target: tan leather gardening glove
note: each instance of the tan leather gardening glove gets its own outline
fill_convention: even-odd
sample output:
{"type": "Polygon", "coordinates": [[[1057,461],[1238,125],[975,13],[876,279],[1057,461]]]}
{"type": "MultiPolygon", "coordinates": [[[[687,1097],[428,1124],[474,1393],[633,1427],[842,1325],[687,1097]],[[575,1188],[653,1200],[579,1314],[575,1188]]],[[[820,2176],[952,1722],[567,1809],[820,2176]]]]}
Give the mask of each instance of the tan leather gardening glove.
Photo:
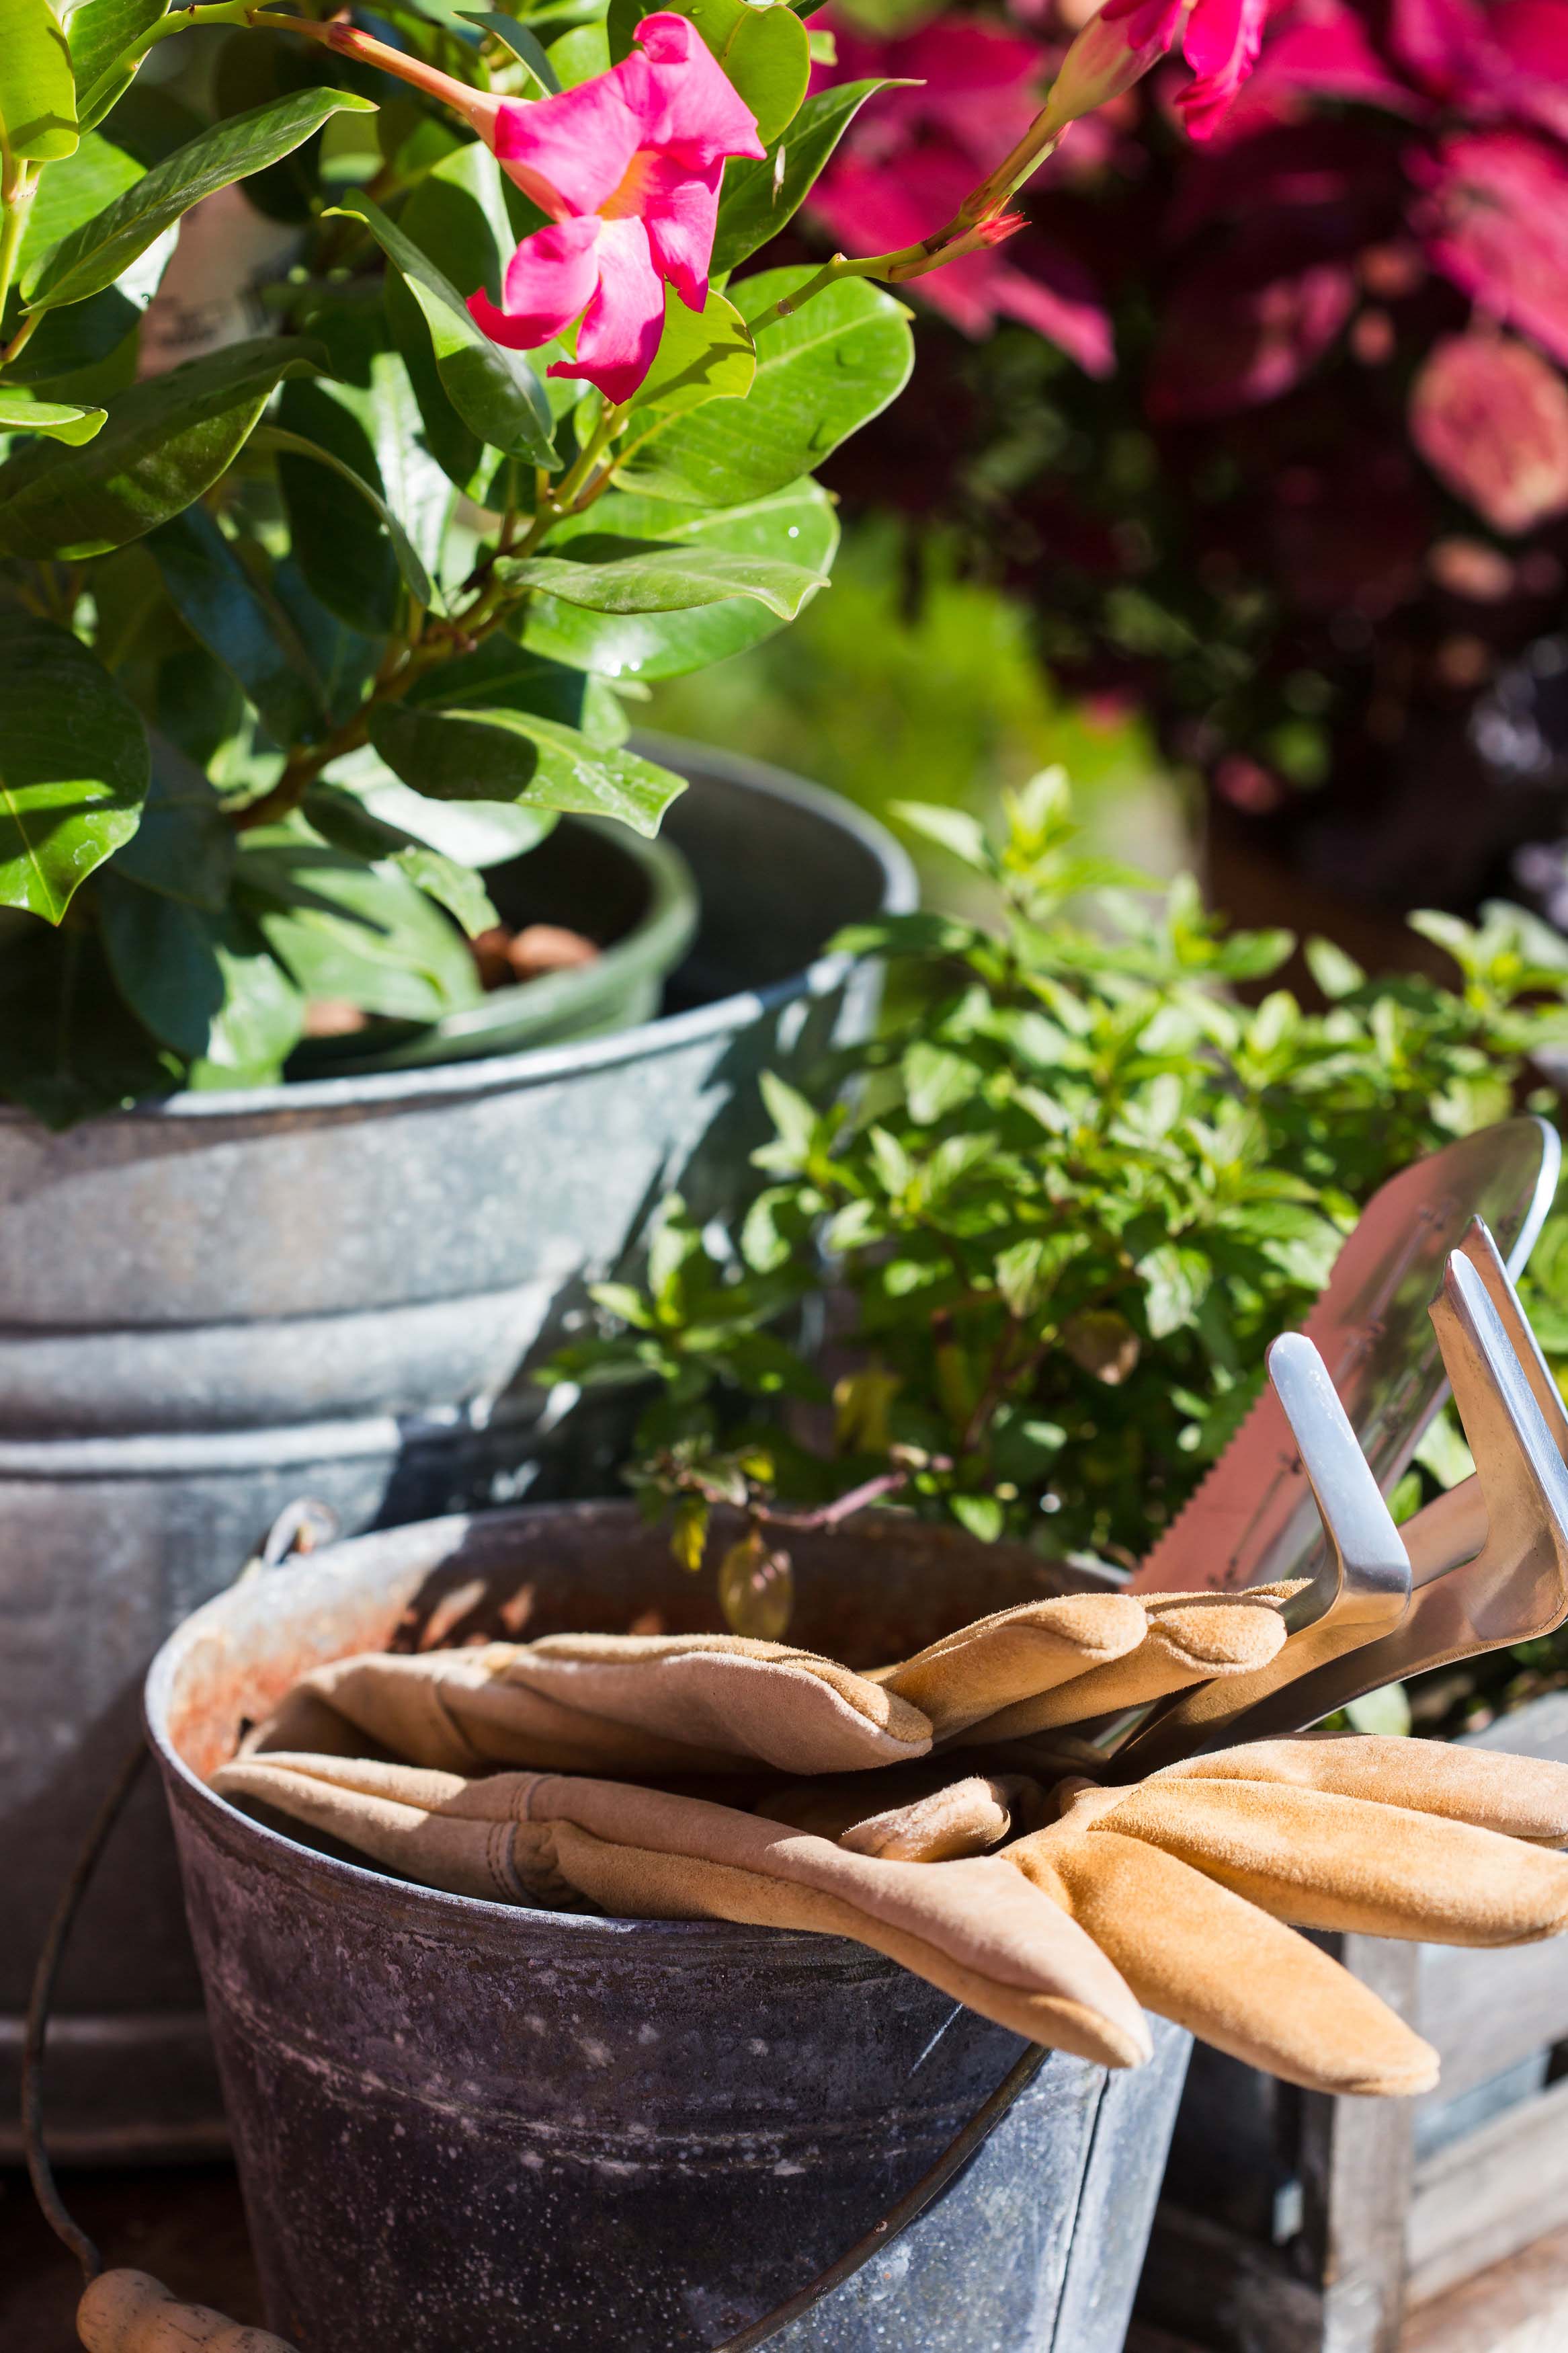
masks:
{"type": "Polygon", "coordinates": [[[750,1810],[770,1820],[831,1840],[853,1852],[899,1861],[938,1862],[983,1853],[1000,1844],[1013,1831],[1036,1828],[1051,1815],[1043,1787],[1030,1777],[1014,1773],[959,1775],[954,1766],[929,1759],[922,1764],[863,1775],[785,1782],[775,1790],[753,1794],[750,1810]]]}
{"type": "Polygon", "coordinates": [[[1058,1792],[1062,1819],[1006,1848],[1005,1857],[1068,1910],[1110,1957],[1142,2002],[1223,2050],[1310,2089],[1363,2093],[1417,2093],[1436,2080],[1436,2055],[1384,2004],[1293,1928],[1342,1929],[1452,1944],[1490,1946],[1533,1941],[1568,1926],[1568,1858],[1542,1849],[1568,1836],[1568,1766],[1419,1742],[1345,1735],[1255,1744],[1173,1766],[1123,1791],[1068,1781],[1058,1792]]]}
{"type": "Polygon", "coordinates": [[[423,1883],[504,1904],[557,1904],[584,1895],[616,1918],[721,1919],[847,1936],[893,1958],[971,2008],[1022,2036],[1116,2068],[1140,2063],[1151,2052],[1146,2021],[1115,1968],[1057,1900],[997,1856],[928,1864],[867,1855],[744,1811],[663,1790],[565,1775],[507,1772],[474,1781],[433,1769],[321,1756],[268,1753],[221,1767],[212,1785],[224,1797],[263,1801],[423,1883]]]}
{"type": "Polygon", "coordinates": [[[528,1644],[504,1642],[414,1656],[372,1653],[335,1662],[307,1675],[248,1746],[254,1751],[286,1749],[357,1755],[369,1740],[395,1757],[461,1774],[500,1764],[631,1777],[731,1772],[748,1761],[802,1775],[860,1770],[922,1757],[931,1745],[929,1718],[896,1694],[828,1659],[795,1648],[734,1636],[559,1635],[528,1644]]]}
{"type": "Polygon", "coordinates": [[[1256,1672],[1274,1659],[1287,1637],[1282,1606],[1298,1586],[1252,1588],[1245,1592],[1098,1597],[1137,1608],[1136,1641],[1098,1661],[1088,1660],[1057,1678],[994,1699],[980,1714],[972,1713],[972,1694],[962,1683],[964,1651],[954,1652],[950,1674],[959,1681],[959,1692],[929,1693],[930,1674],[942,1663],[930,1652],[893,1672],[887,1686],[916,1700],[940,1725],[938,1737],[962,1730],[966,1746],[1025,1738],[1145,1704],[1211,1679],[1256,1672]]]}
{"type": "MultiPolygon", "coordinates": [[[[811,1651],[732,1635],[667,1636],[565,1635],[414,1656],[370,1654],[337,1662],[308,1674],[248,1746],[358,1755],[370,1744],[394,1757],[461,1773],[497,1764],[635,1777],[731,1772],[747,1761],[801,1775],[865,1770],[922,1757],[932,1744],[932,1708],[945,1740],[979,1717],[1073,1677],[1081,1681],[1149,1639],[1145,1605],[1121,1594],[1055,1596],[984,1618],[909,1661],[866,1676],[811,1651]]],[[[1241,1616],[1274,1632],[1271,1604],[1241,1608],[1241,1616]]]]}

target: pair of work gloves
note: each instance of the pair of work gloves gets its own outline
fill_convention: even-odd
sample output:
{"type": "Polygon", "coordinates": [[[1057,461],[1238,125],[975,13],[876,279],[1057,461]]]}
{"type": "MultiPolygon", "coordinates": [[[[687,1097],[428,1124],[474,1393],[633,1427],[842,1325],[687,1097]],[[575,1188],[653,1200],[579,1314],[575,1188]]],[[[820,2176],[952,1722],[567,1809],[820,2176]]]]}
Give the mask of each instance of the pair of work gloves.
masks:
{"type": "Polygon", "coordinates": [[[613,1916],[721,1919],[847,1936],[887,1955],[1017,2034],[1116,2067],[1149,2054],[1145,2008],[1288,2081],[1332,2092],[1412,2094],[1436,2081],[1436,2055],[1384,2003],[1296,1929],[1346,1930],[1479,1946],[1533,1941],[1568,1926],[1567,1766],[1413,1741],[1331,1734],[1250,1744],[1169,1767],[1128,1788],[1098,1787],[1050,1762],[1050,1735],[1209,1679],[1263,1667],[1286,1640],[1279,1590],[1237,1596],[1064,1596],[995,1613],[894,1665],[862,1675],[824,1656],[737,1637],[563,1636],[456,1651],[350,1658],[310,1674],[213,1784],[224,1795],[266,1804],[421,1883],[499,1902],[597,1906],[613,1916]]]}

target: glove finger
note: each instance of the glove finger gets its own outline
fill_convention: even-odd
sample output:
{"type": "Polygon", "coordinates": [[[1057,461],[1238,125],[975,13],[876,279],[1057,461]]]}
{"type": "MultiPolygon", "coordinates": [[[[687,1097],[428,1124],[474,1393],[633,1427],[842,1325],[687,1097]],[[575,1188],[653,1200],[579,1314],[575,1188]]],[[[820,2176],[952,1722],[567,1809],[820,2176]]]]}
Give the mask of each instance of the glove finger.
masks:
{"type": "Polygon", "coordinates": [[[1278,1598],[1217,1594],[1197,1600],[1179,1596],[1168,1606],[1163,1597],[1149,1601],[1143,1639],[1136,1649],[1055,1688],[1002,1710],[975,1725],[969,1737],[975,1742],[1023,1737],[1142,1704],[1212,1678],[1254,1672],[1276,1656],[1287,1636],[1278,1598]]]}
{"type": "Polygon", "coordinates": [[[1275,1783],[1150,1778],[1099,1817],[1098,1825],[1148,1841],[1192,1865],[1279,1918],[1301,1926],[1482,1947],[1536,1941],[1568,1927],[1568,1858],[1459,1821],[1348,1796],[1275,1783]]]}
{"type": "Polygon", "coordinates": [[[1568,1841],[1568,1763],[1426,1740],[1341,1733],[1317,1733],[1292,1738],[1253,1743],[1173,1764],[1151,1778],[1155,1780],[1193,1779],[1279,1783],[1382,1802],[1497,1831],[1511,1838],[1555,1847],[1568,1841]]]}
{"type": "MultiPolygon", "coordinates": [[[[225,1799],[258,1801],[371,1857],[395,1873],[453,1894],[510,1904],[549,1901],[549,1879],[539,1873],[526,1878],[514,1852],[514,1820],[472,1814],[458,1818],[436,1809],[459,1802],[469,1785],[449,1773],[314,1757],[275,1754],[226,1765],[213,1777],[211,1787],[225,1799]]],[[[497,1777],[513,1781],[538,1777],[497,1777]]]]}
{"type": "Polygon", "coordinates": [[[730,1767],[737,1757],[752,1757],[790,1773],[824,1774],[901,1763],[929,1753],[930,1719],[898,1694],[820,1655],[734,1636],[557,1636],[515,1649],[504,1670],[504,1688],[559,1703],[587,1715],[717,1753],[730,1767]]]}
{"type": "Polygon", "coordinates": [[[1075,1834],[1063,1823],[1016,1843],[1003,1857],[1061,1903],[1114,1963],[1140,2001],[1222,2051],[1310,2090],[1400,2095],[1426,2091],[1437,2080],[1436,2054],[1368,1988],[1292,1930],[1157,1847],[1102,1828],[1075,1834]]]}
{"type": "Polygon", "coordinates": [[[1018,1606],[975,1621],[898,1664],[874,1671],[872,1679],[913,1704],[930,1719],[936,1738],[948,1738],[996,1712],[1121,1656],[1143,1640],[1147,1622],[1139,1603],[1128,1595],[1103,1593],[1062,1596],[1018,1606]]]}
{"type": "MultiPolygon", "coordinates": [[[[861,1873],[907,1874],[918,1887],[881,1892],[874,1908],[847,1873],[835,1888],[752,1867],[605,1839],[572,1822],[557,1826],[557,1855],[563,1875],[614,1917],[714,1918],[847,1937],[890,1957],[963,2004],[1022,2037],[1114,2068],[1141,2064],[1151,2053],[1146,2021],[1112,1967],[1065,1912],[1030,1887],[1030,1904],[1019,1907],[999,1883],[945,1885],[951,1874],[986,1873],[1027,1884],[995,1857],[932,1865],[879,1862],[825,1848],[861,1873]]],[[[801,1847],[826,1843],[796,1837],[801,1847]]]]}
{"type": "Polygon", "coordinates": [[[795,1784],[765,1798],[752,1809],[761,1816],[836,1841],[857,1852],[889,1860],[935,1862],[982,1853],[997,1845],[1012,1828],[1015,1808],[1026,1785],[1018,1776],[950,1778],[933,1786],[910,1788],[889,1788],[914,1778],[912,1769],[903,1772],[795,1784]]]}

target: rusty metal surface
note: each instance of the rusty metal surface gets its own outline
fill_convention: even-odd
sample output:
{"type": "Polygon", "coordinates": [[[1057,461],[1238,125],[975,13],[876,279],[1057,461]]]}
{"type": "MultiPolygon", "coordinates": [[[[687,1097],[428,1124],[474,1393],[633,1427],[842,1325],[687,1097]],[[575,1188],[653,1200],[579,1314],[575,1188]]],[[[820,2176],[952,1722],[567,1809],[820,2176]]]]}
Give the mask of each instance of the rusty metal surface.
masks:
{"type": "MultiPolygon", "coordinates": [[[[212,1796],[203,1779],[306,1664],[354,1649],[496,1630],[713,1624],[708,1587],[682,1575],[629,1505],[531,1509],[364,1537],[257,1577],[209,1605],[167,1644],[148,1683],[148,1719],[166,1782],[271,2326],[311,2353],[525,2353],[556,2343],[576,2353],[674,2353],[713,2346],[814,2276],[915,2181],[1013,2063],[1019,2042],[890,1963],[848,1942],[712,1923],[625,1922],[495,1905],[422,1890],[299,1843],[212,1796]]],[[[1156,2061],[1127,2079],[1056,2053],[973,2165],[910,2233],[788,2333],[794,2353],[1120,2353],[1188,2049],[1187,2036],[1156,2021],[1156,2061]]],[[[885,1655],[1049,1584],[1034,1556],[889,1517],[860,1532],[801,1540],[799,1637],[885,1655]]]]}
{"type": "MultiPolygon", "coordinates": [[[[323,1496],[348,1529],[396,1524],[479,1504],[612,1488],[626,1408],[590,1401],[555,1425],[528,1368],[551,1351],[592,1281],[619,1262],[667,1186],[679,1180],[700,1210],[725,1203],[765,1124],[752,1082],[760,1067],[803,1068],[833,1033],[868,1018],[865,979],[819,951],[841,923],[913,903],[910,871],[895,844],[841,802],[721,755],[676,756],[695,782],[668,821],[704,894],[704,925],[663,1020],[574,1046],[423,1071],[234,1093],[186,1094],[57,1134],[0,1106],[0,2157],[15,2149],[16,2054],[33,1954],[82,1830],[132,1730],[144,1663],[172,1626],[231,1578],[279,1509],[301,1491],[323,1496]]],[[[86,2055],[62,2082],[56,2132],[66,2153],[110,2158],[168,2145],[168,2132],[217,2124],[172,1852],[151,1798],[121,1826],[83,1920],[61,1997],[86,2055]]]]}

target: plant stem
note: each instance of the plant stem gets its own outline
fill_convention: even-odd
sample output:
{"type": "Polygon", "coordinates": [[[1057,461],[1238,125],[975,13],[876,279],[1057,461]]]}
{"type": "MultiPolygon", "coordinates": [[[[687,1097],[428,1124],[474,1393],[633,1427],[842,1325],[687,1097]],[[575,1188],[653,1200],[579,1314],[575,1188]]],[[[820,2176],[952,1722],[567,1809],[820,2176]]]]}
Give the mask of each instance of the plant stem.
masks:
{"type": "MultiPolygon", "coordinates": [[[[25,164],[16,164],[7,159],[0,189],[0,316],[4,313],[15,274],[16,266],[37,185],[37,174],[29,176],[25,164]]],[[[23,331],[5,353],[0,354],[0,364],[13,356],[31,329],[25,322],[23,331]]]]}

